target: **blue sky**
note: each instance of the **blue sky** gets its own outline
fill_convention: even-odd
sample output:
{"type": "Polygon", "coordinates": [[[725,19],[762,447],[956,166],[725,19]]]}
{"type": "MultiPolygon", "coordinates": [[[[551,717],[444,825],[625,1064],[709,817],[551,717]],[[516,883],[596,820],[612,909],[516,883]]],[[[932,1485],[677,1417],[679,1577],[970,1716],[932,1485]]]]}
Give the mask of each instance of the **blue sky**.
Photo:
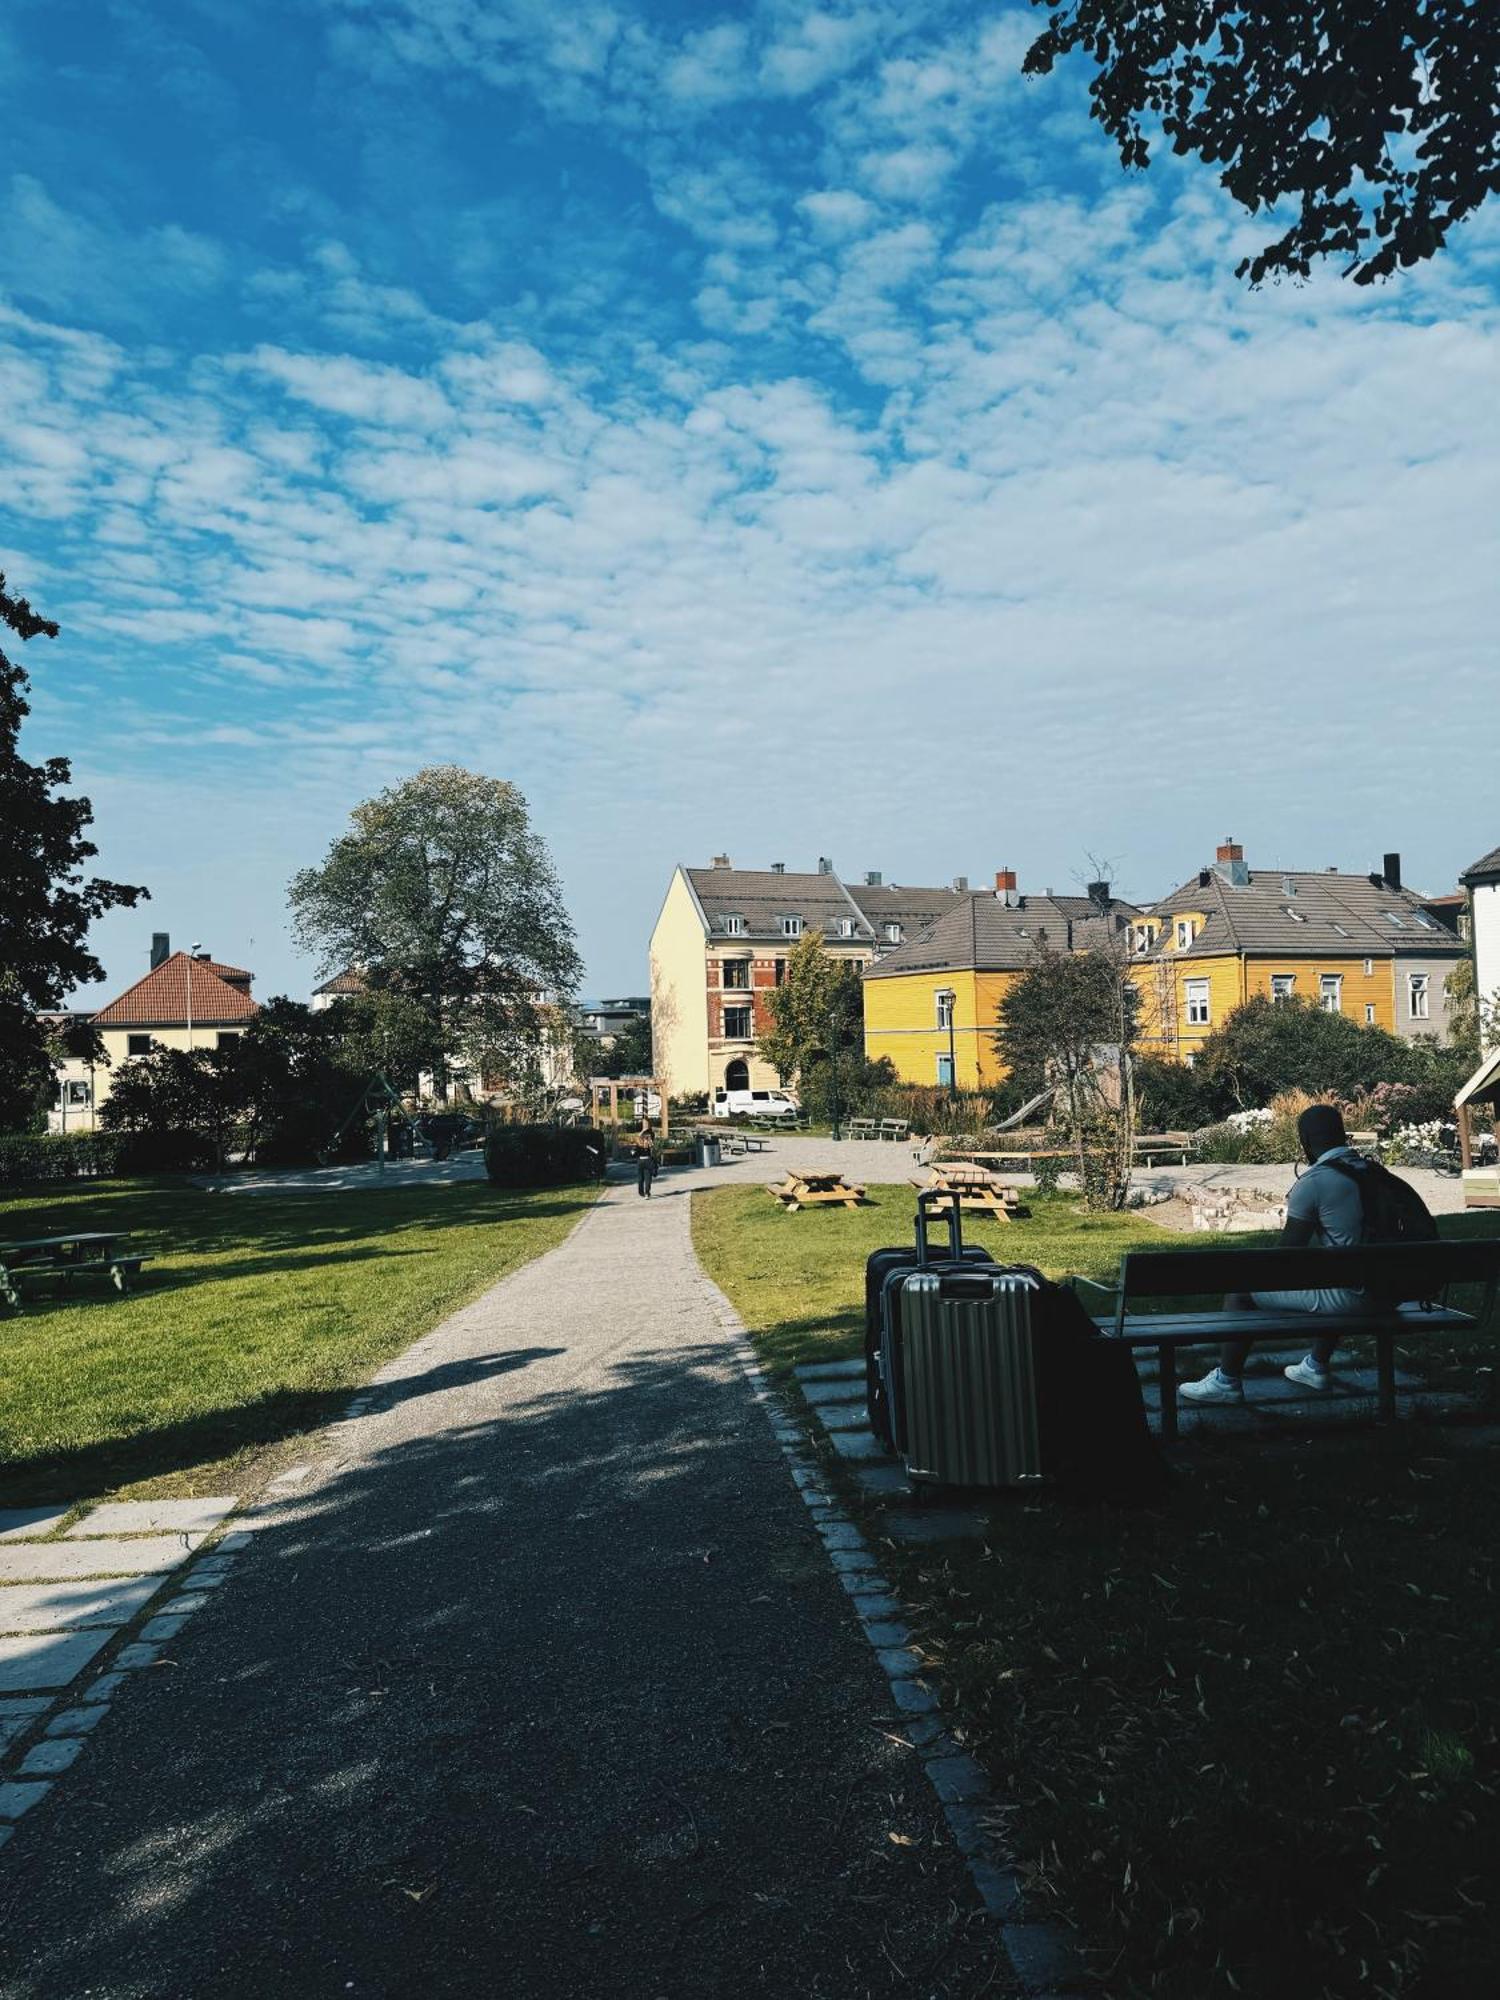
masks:
{"type": "Polygon", "coordinates": [[[458,761],[518,783],[560,866],[596,993],[642,989],[647,937],[674,862],[782,860],[927,883],[1015,865],[1025,888],[1071,884],[1100,855],[1127,894],[1165,892],[1234,833],[1255,865],[1368,867],[1397,847],[1411,879],[1437,890],[1497,839],[1493,644],[1500,617],[1500,218],[1482,214],[1443,261],[1385,288],[1240,286],[1232,266],[1268,229],[1229,208],[1205,170],[1169,159],[1129,179],[1086,112],[1086,70],[1022,79],[1032,9],[919,0],[711,5],[452,0],[12,0],[0,21],[0,456],[0,565],[65,631],[26,650],[37,689],[29,754],[71,754],[110,873],[151,885],[153,903],[98,930],[111,986],[138,974],[153,927],[256,970],[258,992],[306,991],[315,973],[286,935],[285,880],[325,848],[356,801],[429,761],[458,761]]]}

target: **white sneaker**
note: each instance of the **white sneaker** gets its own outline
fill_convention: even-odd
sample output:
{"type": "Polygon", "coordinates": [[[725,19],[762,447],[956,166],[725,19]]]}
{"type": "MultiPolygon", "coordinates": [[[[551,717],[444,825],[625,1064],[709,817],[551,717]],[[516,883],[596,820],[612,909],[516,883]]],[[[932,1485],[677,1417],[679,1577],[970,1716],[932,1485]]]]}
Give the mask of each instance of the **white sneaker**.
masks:
{"type": "Polygon", "coordinates": [[[1318,1368],[1307,1356],[1297,1363],[1286,1366],[1283,1371],[1286,1379],[1295,1384],[1318,1391],[1326,1392],[1343,1386],[1330,1370],[1318,1368]]]}
{"type": "Polygon", "coordinates": [[[1242,1380],[1224,1375],[1216,1366],[1208,1375],[1198,1381],[1179,1384],[1178,1395],[1197,1403],[1242,1404],[1245,1399],[1242,1380]]]}

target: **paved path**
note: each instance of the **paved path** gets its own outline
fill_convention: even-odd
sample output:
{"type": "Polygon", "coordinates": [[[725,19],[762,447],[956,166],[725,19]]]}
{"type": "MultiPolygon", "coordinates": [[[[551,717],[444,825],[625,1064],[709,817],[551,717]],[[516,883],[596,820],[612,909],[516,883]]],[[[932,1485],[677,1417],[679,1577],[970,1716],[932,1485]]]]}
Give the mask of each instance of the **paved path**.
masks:
{"type": "Polygon", "coordinates": [[[274,1509],[235,1571],[151,1669],[133,1676],[81,1757],[0,1854],[0,1996],[14,2000],[220,2000],[220,1996],[640,1996],[966,1996],[1010,1991],[970,1885],[869,1648],[723,1336],[689,1241],[685,1175],[647,1204],[616,1185],[565,1245],[495,1288],[391,1365],[293,1498],[274,1509]]]}

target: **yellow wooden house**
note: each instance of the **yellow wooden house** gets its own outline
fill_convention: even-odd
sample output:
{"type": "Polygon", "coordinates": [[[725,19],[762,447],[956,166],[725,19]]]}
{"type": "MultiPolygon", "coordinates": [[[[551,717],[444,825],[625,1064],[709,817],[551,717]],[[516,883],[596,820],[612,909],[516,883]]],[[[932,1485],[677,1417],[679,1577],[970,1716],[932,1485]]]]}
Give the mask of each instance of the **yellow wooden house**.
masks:
{"type": "Polygon", "coordinates": [[[1380,869],[1366,874],[1249,868],[1241,845],[1228,839],[1218,847],[1215,861],[1134,920],[1132,937],[1137,963],[1134,976],[1142,997],[1140,1051],[1192,1062],[1206,1039],[1239,1007],[1258,995],[1273,1000],[1309,999],[1329,1011],[1407,1037],[1447,1038],[1446,978],[1467,948],[1422,898],[1402,885],[1400,855],[1386,854],[1380,869]]]}
{"type": "Polygon", "coordinates": [[[889,1058],[902,1082],[976,1089],[998,1085],[1007,1074],[993,1044],[1001,1001],[1041,949],[1074,950],[1101,943],[1140,917],[1134,907],[1112,898],[1108,883],[1094,883],[1085,896],[1019,893],[1015,871],[1001,870],[992,891],[964,892],[924,932],[867,966],[863,978],[866,1055],[872,1059],[889,1058]]]}

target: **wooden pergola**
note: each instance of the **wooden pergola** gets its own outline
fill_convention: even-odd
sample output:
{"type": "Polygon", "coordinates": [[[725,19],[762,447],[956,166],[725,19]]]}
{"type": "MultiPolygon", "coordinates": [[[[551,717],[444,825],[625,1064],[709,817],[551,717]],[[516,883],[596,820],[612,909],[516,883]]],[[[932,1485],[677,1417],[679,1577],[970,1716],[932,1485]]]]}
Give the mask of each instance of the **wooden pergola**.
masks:
{"type": "Polygon", "coordinates": [[[1469,1126],[1469,1107],[1484,1105],[1490,1109],[1496,1138],[1500,1143],[1500,1048],[1491,1052],[1456,1095],[1455,1100],[1462,1166],[1467,1171],[1473,1167],[1472,1144],[1469,1126]]]}
{"type": "Polygon", "coordinates": [[[656,1093],[661,1105],[659,1128],[660,1136],[664,1139],[669,1135],[669,1103],[667,1093],[658,1080],[648,1076],[622,1076],[615,1078],[594,1077],[589,1079],[591,1115],[595,1123],[600,1123],[603,1103],[607,1100],[609,1122],[619,1125],[619,1098],[623,1091],[629,1099],[642,1092],[646,1093],[648,1120],[650,1094],[656,1093]]]}

